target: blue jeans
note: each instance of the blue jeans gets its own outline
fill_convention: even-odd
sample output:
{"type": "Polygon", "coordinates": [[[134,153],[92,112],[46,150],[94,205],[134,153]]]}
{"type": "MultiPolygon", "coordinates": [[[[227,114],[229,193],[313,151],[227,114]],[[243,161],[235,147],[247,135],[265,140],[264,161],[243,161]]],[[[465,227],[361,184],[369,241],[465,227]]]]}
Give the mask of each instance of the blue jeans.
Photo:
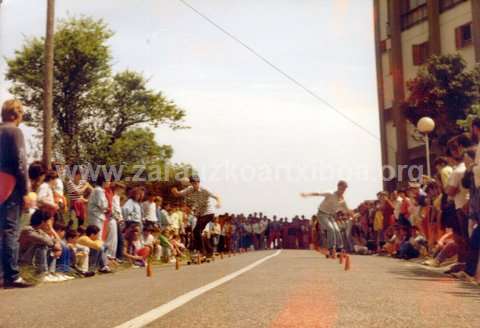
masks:
{"type": "Polygon", "coordinates": [[[73,264],[73,260],[72,251],[67,246],[63,245],[62,246],[62,252],[61,256],[57,259],[56,264],[57,268],[57,272],[61,272],[66,273],[70,272],[73,264]]]}
{"type": "Polygon", "coordinates": [[[95,271],[104,267],[107,265],[108,261],[106,253],[106,247],[102,246],[101,250],[97,250],[90,248],[89,259],[89,271],[95,271]]]}
{"type": "Polygon", "coordinates": [[[31,245],[22,255],[20,260],[21,264],[29,266],[33,266],[38,274],[51,273],[56,272],[56,258],[53,256],[51,248],[45,245],[31,245]]]}
{"type": "Polygon", "coordinates": [[[23,205],[22,198],[16,195],[18,193],[14,192],[4,203],[0,205],[0,273],[3,273],[4,282],[12,282],[19,278],[20,276],[18,264],[19,243],[18,242],[20,226],[20,216],[23,205]]]}

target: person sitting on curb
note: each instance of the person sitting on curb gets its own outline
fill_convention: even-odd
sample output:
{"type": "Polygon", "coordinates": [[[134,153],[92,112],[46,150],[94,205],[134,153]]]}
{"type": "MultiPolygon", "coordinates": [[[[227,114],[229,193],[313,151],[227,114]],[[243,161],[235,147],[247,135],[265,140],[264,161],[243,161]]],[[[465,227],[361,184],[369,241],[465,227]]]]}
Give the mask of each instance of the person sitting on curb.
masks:
{"type": "Polygon", "coordinates": [[[55,275],[56,259],[61,254],[62,248],[59,240],[54,237],[52,225],[53,223],[53,215],[47,211],[38,210],[32,215],[30,225],[25,227],[21,232],[19,240],[20,248],[20,262],[25,265],[34,265],[36,272],[40,277],[40,282],[58,282],[68,280],[64,277],[55,275]]]}
{"type": "Polygon", "coordinates": [[[98,272],[103,273],[112,273],[112,271],[108,265],[108,261],[106,253],[107,248],[104,244],[99,235],[100,230],[97,226],[93,225],[89,225],[86,230],[85,235],[78,238],[77,245],[85,246],[89,248],[88,270],[94,272],[98,269],[98,272]]]}

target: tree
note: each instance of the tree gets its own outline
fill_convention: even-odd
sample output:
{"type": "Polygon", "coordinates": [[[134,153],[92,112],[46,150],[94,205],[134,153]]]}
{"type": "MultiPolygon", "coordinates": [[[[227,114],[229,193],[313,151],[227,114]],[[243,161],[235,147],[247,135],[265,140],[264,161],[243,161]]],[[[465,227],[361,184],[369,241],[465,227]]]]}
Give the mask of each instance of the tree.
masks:
{"type": "Polygon", "coordinates": [[[173,150],[171,146],[159,146],[154,139],[155,136],[153,132],[147,129],[137,128],[139,129],[132,129],[124,133],[118,138],[115,141],[104,156],[106,160],[107,165],[123,166],[124,171],[127,175],[134,174],[136,170],[136,165],[146,165],[149,163],[155,163],[158,165],[163,165],[173,156],[173,150]]]}
{"type": "MultiPolygon", "coordinates": [[[[185,113],[172,102],[167,100],[161,93],[148,89],[146,79],[140,74],[132,71],[120,72],[112,77],[111,62],[112,58],[110,49],[107,42],[114,34],[103,21],[85,17],[60,20],[54,39],[55,46],[54,67],[53,113],[54,123],[54,149],[56,157],[63,157],[67,163],[75,163],[81,160],[101,164],[107,164],[115,158],[110,156],[110,152],[122,153],[118,145],[130,146],[129,139],[140,131],[125,135],[132,129],[168,124],[173,128],[180,128],[185,113]],[[119,139],[120,143],[115,146],[119,139]]],[[[34,37],[26,40],[22,49],[16,51],[14,57],[7,59],[8,68],[6,78],[12,82],[11,93],[24,102],[28,109],[27,116],[28,124],[42,132],[43,94],[43,74],[44,61],[43,48],[44,42],[43,38],[34,37]]],[[[146,142],[152,142],[158,147],[153,139],[144,133],[140,135],[146,142]]],[[[143,149],[137,148],[141,155],[143,149]]],[[[154,149],[153,145],[149,144],[150,149],[154,149]]],[[[130,154],[132,149],[127,149],[130,154]]]]}
{"type": "MultiPolygon", "coordinates": [[[[175,129],[184,127],[178,124],[183,120],[184,114],[174,103],[169,101],[159,92],[155,92],[147,88],[147,82],[141,74],[130,71],[125,71],[117,74],[107,83],[96,90],[97,107],[92,110],[92,115],[94,119],[89,122],[90,128],[83,130],[82,140],[86,141],[86,150],[84,156],[88,161],[98,162],[107,161],[107,154],[113,151],[118,151],[117,141],[133,128],[149,125],[156,127],[161,124],[166,124],[175,129]],[[92,149],[91,145],[95,145],[92,149]]],[[[154,144],[153,134],[144,140],[149,144],[154,144]]],[[[137,138],[147,137],[147,134],[140,135],[128,134],[137,138]]]]}
{"type": "MultiPolygon", "coordinates": [[[[102,21],[96,21],[89,18],[72,18],[60,21],[55,36],[53,108],[55,151],[56,155],[64,155],[68,162],[74,161],[80,154],[81,144],[80,133],[90,116],[89,109],[95,106],[94,90],[110,78],[110,68],[111,54],[106,42],[113,34],[102,21]]],[[[12,81],[11,93],[22,100],[29,109],[27,124],[41,130],[43,107],[42,101],[43,95],[43,73],[45,62],[43,51],[44,38],[35,37],[26,40],[22,49],[15,52],[15,57],[7,60],[8,69],[6,79],[12,81]]]]}
{"type": "Polygon", "coordinates": [[[414,79],[407,81],[407,86],[409,95],[403,106],[407,118],[412,124],[416,125],[419,119],[425,116],[428,116],[435,120],[436,128],[432,134],[432,138],[437,138],[441,144],[452,136],[461,133],[461,129],[457,124],[457,120],[464,120],[471,107],[480,99],[480,69],[477,67],[471,71],[466,71],[466,64],[460,55],[443,55],[439,56],[432,56],[424,66],[419,70],[418,74],[414,79]]]}

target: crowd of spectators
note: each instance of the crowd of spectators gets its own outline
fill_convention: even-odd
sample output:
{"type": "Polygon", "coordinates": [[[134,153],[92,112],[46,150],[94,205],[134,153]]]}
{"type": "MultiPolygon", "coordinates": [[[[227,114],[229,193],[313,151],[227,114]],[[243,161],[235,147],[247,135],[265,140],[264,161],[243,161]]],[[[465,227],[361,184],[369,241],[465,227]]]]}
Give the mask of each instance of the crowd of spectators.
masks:
{"type": "Polygon", "coordinates": [[[23,108],[17,100],[4,102],[0,130],[0,253],[4,287],[28,287],[33,285],[21,277],[19,266],[33,268],[36,280],[43,282],[57,282],[113,272],[120,265],[127,264],[135,268],[149,266],[152,261],[175,262],[180,258],[197,258],[206,261],[217,254],[281,248],[290,249],[329,248],[329,257],[340,251],[366,255],[377,254],[406,259],[422,258],[424,265],[436,267],[449,265],[448,272],[460,278],[480,282],[478,265],[480,242],[480,151],[478,146],[480,139],[480,118],[473,121],[470,134],[464,134],[449,140],[445,157],[439,156],[434,162],[436,176],[410,182],[407,187],[391,192],[379,192],[375,200],[365,201],[353,211],[348,208],[343,197],[347,184],[343,181],[339,182],[337,191],[333,193],[303,193],[303,197],[314,196],[326,197],[317,214],[310,219],[297,216],[291,219],[273,217],[269,218],[261,213],[214,215],[210,201],[215,199],[217,208],[221,206],[220,197],[201,187],[199,177],[193,176],[179,182],[167,192],[169,201],[164,201],[163,195],[141,185],[131,185],[118,181],[111,181],[101,172],[88,179],[80,166],[67,174],[62,162],[56,162],[47,167],[40,161],[35,161],[27,167],[25,145],[19,125],[23,116],[23,108]]]}
{"type": "Polygon", "coordinates": [[[433,164],[436,174],[432,177],[424,176],[418,181],[410,181],[405,187],[389,192],[379,192],[375,200],[364,201],[353,212],[345,206],[334,215],[330,215],[331,222],[324,223],[321,219],[322,209],[326,202],[322,203],[319,213],[313,220],[313,241],[316,247],[332,248],[331,239],[335,240],[333,251],[344,251],[367,255],[375,254],[390,256],[405,260],[417,259],[424,265],[434,267],[445,267],[445,273],[475,283],[480,283],[479,253],[480,243],[480,146],[480,118],[473,121],[470,132],[453,137],[447,142],[445,156],[437,156],[433,164]]]}

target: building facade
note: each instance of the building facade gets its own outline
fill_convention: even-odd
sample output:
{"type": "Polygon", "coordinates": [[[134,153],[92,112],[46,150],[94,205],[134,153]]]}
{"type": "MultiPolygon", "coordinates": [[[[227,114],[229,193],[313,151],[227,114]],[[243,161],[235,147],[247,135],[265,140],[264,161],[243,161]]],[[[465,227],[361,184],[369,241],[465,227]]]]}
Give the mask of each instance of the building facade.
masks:
{"type": "MultiPolygon", "coordinates": [[[[480,62],[480,0],[374,0],[375,36],[380,129],[383,165],[397,168],[414,163],[421,162],[424,157],[424,145],[413,138],[414,126],[407,121],[401,109],[401,104],[407,96],[406,82],[415,77],[420,66],[425,63],[430,55],[458,53],[467,61],[469,68],[473,67],[476,62],[480,62]]],[[[392,189],[396,183],[395,179],[390,182],[386,182],[385,189],[392,189]]]]}

